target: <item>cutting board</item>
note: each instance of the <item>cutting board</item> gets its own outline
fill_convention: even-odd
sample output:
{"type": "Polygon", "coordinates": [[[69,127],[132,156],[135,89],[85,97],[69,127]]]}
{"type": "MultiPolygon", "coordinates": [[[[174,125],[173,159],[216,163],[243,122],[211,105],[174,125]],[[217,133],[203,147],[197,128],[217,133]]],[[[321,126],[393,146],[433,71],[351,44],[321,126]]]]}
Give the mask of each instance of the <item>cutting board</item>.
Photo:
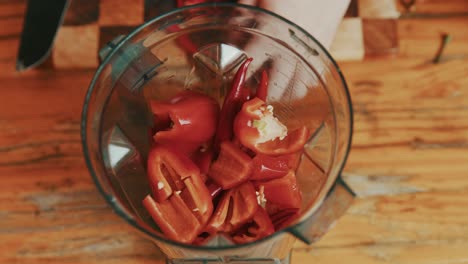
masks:
{"type": "MultiPolygon", "coordinates": [[[[72,0],[69,8],[66,14],[63,26],[59,29],[49,61],[44,65],[58,69],[83,68],[95,68],[99,65],[98,54],[101,47],[118,35],[127,34],[137,26],[157,16],[175,8],[173,1],[163,0],[100,0],[96,1],[82,0],[72,0]]],[[[395,55],[398,51],[398,44],[396,20],[399,15],[394,0],[352,0],[350,5],[333,41],[330,48],[332,54],[338,61],[349,60],[362,60],[369,57],[395,55]]]]}

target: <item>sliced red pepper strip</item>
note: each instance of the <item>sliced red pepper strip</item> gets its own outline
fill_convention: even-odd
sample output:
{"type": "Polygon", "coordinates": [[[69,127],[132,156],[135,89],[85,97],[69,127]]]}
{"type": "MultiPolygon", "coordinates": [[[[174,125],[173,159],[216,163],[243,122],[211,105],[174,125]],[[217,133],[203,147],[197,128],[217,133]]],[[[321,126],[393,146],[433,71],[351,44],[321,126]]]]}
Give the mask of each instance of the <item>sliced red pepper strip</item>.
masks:
{"type": "Polygon", "coordinates": [[[191,91],[184,91],[166,102],[151,101],[151,109],[157,119],[165,121],[169,118],[172,122],[172,127],[167,130],[159,130],[154,136],[155,143],[168,145],[184,153],[190,154],[196,150],[202,145],[210,141],[216,132],[216,126],[218,122],[219,107],[216,101],[210,97],[202,94],[191,91]]]}
{"type": "Polygon", "coordinates": [[[248,179],[251,173],[252,169],[252,159],[235,145],[231,142],[227,141],[220,144],[220,153],[217,160],[213,162],[208,173],[208,175],[211,179],[225,190],[229,189],[235,186],[240,184],[248,179]]]}
{"type": "Polygon", "coordinates": [[[215,147],[219,146],[222,142],[231,140],[233,135],[233,121],[236,115],[239,111],[246,100],[245,91],[245,82],[248,68],[250,64],[253,59],[251,58],[246,59],[239,68],[235,75],[229,92],[226,96],[223,103],[218,124],[215,139],[215,147]]]}
{"type": "Polygon", "coordinates": [[[284,177],[267,181],[261,182],[256,182],[256,185],[259,186],[263,185],[264,191],[264,195],[267,202],[267,206],[272,205],[280,210],[282,209],[301,208],[302,196],[297,183],[296,177],[294,171],[290,170],[284,177]]]}
{"type": "Polygon", "coordinates": [[[143,201],[144,206],[166,237],[169,239],[184,243],[191,243],[196,237],[202,228],[202,226],[198,220],[193,215],[191,209],[189,209],[179,195],[173,195],[168,199],[160,203],[154,201],[149,194],[143,201]]]}
{"type": "Polygon", "coordinates": [[[241,230],[237,232],[233,235],[232,239],[235,243],[240,244],[250,243],[270,235],[275,232],[274,226],[267,213],[262,207],[258,207],[258,209],[254,216],[251,222],[246,224],[245,228],[241,228],[241,230]]]}
{"type": "Polygon", "coordinates": [[[230,190],[223,194],[213,215],[206,227],[205,232],[212,234],[219,232],[233,232],[247,222],[253,217],[259,206],[258,205],[255,189],[251,182],[246,182],[230,190]]]}
{"type": "Polygon", "coordinates": [[[194,215],[198,218],[199,222],[203,224],[207,223],[213,211],[213,205],[210,193],[204,184],[200,177],[192,177],[185,180],[184,181],[186,188],[181,191],[180,195],[187,205],[192,211],[194,215]]]}
{"type": "Polygon", "coordinates": [[[256,92],[256,97],[264,101],[266,101],[267,96],[268,92],[268,75],[265,69],[264,71],[263,69],[259,85],[256,92]]]}
{"type": "Polygon", "coordinates": [[[211,197],[202,179],[201,179],[199,170],[193,162],[185,156],[178,153],[164,146],[155,146],[150,152],[148,160],[148,176],[153,195],[157,203],[162,203],[174,195],[181,195],[183,200],[202,224],[206,223],[210,216],[213,210],[213,206],[211,197]]]}
{"type": "Polygon", "coordinates": [[[309,134],[308,128],[304,126],[285,135],[286,128],[279,121],[274,118],[265,118],[272,115],[264,101],[258,98],[253,98],[243,104],[241,111],[237,115],[234,122],[234,132],[241,144],[255,152],[267,155],[285,155],[300,151],[308,140],[309,134]],[[261,129],[265,133],[272,133],[266,128],[268,123],[273,123],[277,133],[284,134],[284,139],[278,136],[273,139],[264,141],[260,131],[261,129]]]}
{"type": "Polygon", "coordinates": [[[199,169],[194,165],[192,161],[185,156],[167,147],[158,145],[152,148],[148,156],[147,165],[149,182],[152,189],[153,196],[155,197],[156,201],[160,202],[165,200],[175,191],[181,191],[184,187],[183,179],[184,180],[191,177],[199,177],[199,169]]]}

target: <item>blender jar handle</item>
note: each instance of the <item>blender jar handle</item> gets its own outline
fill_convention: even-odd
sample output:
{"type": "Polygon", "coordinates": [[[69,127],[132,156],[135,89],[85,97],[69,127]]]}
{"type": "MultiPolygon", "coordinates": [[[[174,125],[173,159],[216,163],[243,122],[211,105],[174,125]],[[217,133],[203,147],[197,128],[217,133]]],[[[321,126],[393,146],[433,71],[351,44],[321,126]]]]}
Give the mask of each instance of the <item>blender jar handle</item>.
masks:
{"type": "Polygon", "coordinates": [[[340,175],[331,190],[327,195],[318,209],[312,215],[302,222],[292,227],[289,231],[291,233],[299,239],[308,244],[311,244],[319,239],[334,225],[335,221],[343,215],[354,200],[355,194],[343,180],[340,175]]]}

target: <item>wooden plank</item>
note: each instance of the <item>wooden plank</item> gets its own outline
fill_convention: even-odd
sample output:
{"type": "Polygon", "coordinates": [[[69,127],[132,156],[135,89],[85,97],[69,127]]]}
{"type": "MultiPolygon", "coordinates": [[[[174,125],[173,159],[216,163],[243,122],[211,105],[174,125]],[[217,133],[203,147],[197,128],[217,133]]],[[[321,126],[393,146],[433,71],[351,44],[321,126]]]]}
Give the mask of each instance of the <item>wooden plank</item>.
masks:
{"type": "Polygon", "coordinates": [[[381,0],[377,1],[373,0],[358,0],[358,12],[360,17],[364,19],[372,18],[373,19],[394,19],[398,17],[399,13],[395,4],[395,0],[381,0]]]}
{"type": "Polygon", "coordinates": [[[362,19],[362,26],[364,41],[364,46],[366,58],[372,57],[385,56],[396,56],[398,53],[398,46],[397,21],[396,19],[362,19]]]}
{"type": "Polygon", "coordinates": [[[8,38],[19,37],[21,32],[22,32],[23,21],[23,17],[21,16],[6,16],[2,18],[0,15],[0,38],[8,38]]]}
{"type": "MultiPolygon", "coordinates": [[[[440,33],[447,32],[453,36],[452,42],[447,46],[446,55],[464,55],[468,44],[467,18],[443,18],[439,19],[410,19],[397,22],[402,54],[392,59],[374,59],[363,62],[341,62],[340,66],[347,80],[354,104],[355,114],[355,131],[352,151],[345,170],[345,178],[360,196],[347,213],[322,240],[312,246],[296,243],[292,263],[339,263],[345,259],[347,263],[374,264],[401,264],[466,263],[468,242],[468,183],[466,179],[468,154],[468,58],[453,58],[436,65],[430,62],[438,47],[440,33]]],[[[163,256],[150,242],[136,233],[111,210],[95,188],[82,157],[79,130],[81,106],[94,71],[58,71],[37,70],[20,74],[13,71],[18,38],[0,38],[0,158],[0,263],[164,263],[163,256]]],[[[15,13],[14,9],[6,10],[3,1],[0,5],[0,13],[15,13]]],[[[10,23],[10,34],[20,27],[10,23]]],[[[6,1],[9,4],[22,1],[6,1]]]]}
{"type": "Polygon", "coordinates": [[[99,26],[95,22],[94,24],[90,24],[78,26],[64,26],[60,28],[57,34],[52,53],[52,57],[55,67],[60,68],[94,68],[98,66],[98,62],[99,26]]]}
{"type": "MultiPolygon", "coordinates": [[[[449,0],[451,1],[443,0],[416,0],[412,7],[410,9],[411,12],[421,14],[448,14],[446,15],[455,14],[459,14],[468,12],[468,1],[464,0],[449,0]]],[[[396,1],[398,9],[402,12],[406,11],[405,7],[401,3],[399,0],[396,1]]]]}
{"type": "MultiPolygon", "coordinates": [[[[26,5],[26,1],[24,0],[3,0],[0,4],[0,19],[4,18],[21,16],[22,17],[25,11],[26,5]]],[[[2,29],[3,28],[0,28],[0,33],[2,29]]]]}
{"type": "Polygon", "coordinates": [[[466,17],[457,17],[453,18],[442,18],[420,19],[407,19],[399,20],[398,25],[398,33],[400,41],[400,53],[402,56],[413,57],[425,57],[428,61],[433,59],[441,43],[441,38],[442,34],[447,33],[451,35],[452,39],[450,43],[446,47],[444,51],[445,56],[453,59],[460,58],[465,58],[468,54],[467,48],[468,34],[468,21],[466,17]]]}
{"type": "Polygon", "coordinates": [[[114,26],[125,26],[131,25],[136,26],[144,22],[144,0],[100,0],[99,13],[99,25],[114,26]]]}
{"type": "Polygon", "coordinates": [[[466,263],[466,250],[468,243],[465,239],[464,241],[448,242],[437,242],[433,244],[432,241],[417,243],[405,243],[393,245],[375,245],[331,248],[318,250],[313,248],[306,251],[294,251],[292,261],[294,263],[340,263],[344,258],[349,263],[382,264],[421,264],[438,263],[442,264],[451,263],[466,263]]]}

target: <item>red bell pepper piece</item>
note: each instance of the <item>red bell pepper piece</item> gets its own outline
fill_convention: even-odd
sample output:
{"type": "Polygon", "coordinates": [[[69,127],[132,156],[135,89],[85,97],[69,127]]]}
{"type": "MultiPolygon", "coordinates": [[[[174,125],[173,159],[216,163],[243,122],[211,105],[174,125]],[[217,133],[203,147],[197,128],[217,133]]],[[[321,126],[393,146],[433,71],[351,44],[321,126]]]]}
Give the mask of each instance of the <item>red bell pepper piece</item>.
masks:
{"type": "Polygon", "coordinates": [[[210,2],[223,2],[220,0],[177,0],[177,7],[181,7],[186,6],[198,4],[210,2]]]}
{"type": "Polygon", "coordinates": [[[217,197],[221,192],[222,191],[222,187],[221,187],[212,181],[213,180],[208,179],[205,184],[208,189],[209,192],[212,198],[213,199],[217,197]]]}
{"type": "Polygon", "coordinates": [[[187,206],[179,195],[175,194],[170,197],[170,198],[159,203],[153,200],[149,194],[143,201],[143,205],[157,224],[166,237],[173,240],[183,243],[191,243],[203,227],[201,223],[193,215],[191,209],[187,207],[187,206]]]}
{"type": "Polygon", "coordinates": [[[205,224],[211,215],[213,208],[212,200],[207,188],[201,178],[199,170],[193,162],[187,157],[178,153],[175,151],[163,146],[155,146],[150,152],[148,160],[148,176],[151,189],[157,203],[163,203],[175,195],[180,195],[194,216],[198,219],[201,224],[205,224]]]}
{"type": "Polygon", "coordinates": [[[233,122],[236,115],[239,111],[246,100],[245,83],[247,71],[250,64],[253,59],[248,57],[239,68],[233,80],[231,88],[229,92],[226,96],[221,110],[219,121],[217,128],[215,139],[215,147],[219,146],[222,142],[231,140],[233,135],[233,122]]]}
{"type": "Polygon", "coordinates": [[[265,69],[264,71],[263,69],[259,85],[256,92],[256,97],[264,101],[266,101],[267,96],[268,92],[268,75],[265,69]]]}
{"type": "Polygon", "coordinates": [[[164,146],[155,146],[150,151],[147,162],[148,177],[150,186],[154,197],[156,201],[161,202],[169,198],[170,195],[175,191],[181,191],[184,187],[184,180],[191,177],[199,177],[199,170],[187,157],[176,152],[164,146]]]}
{"type": "Polygon", "coordinates": [[[302,198],[301,193],[297,184],[296,177],[294,171],[290,170],[284,177],[267,181],[259,182],[254,183],[258,186],[263,186],[263,190],[265,198],[267,202],[267,207],[272,206],[280,210],[283,209],[289,209],[293,208],[297,209],[301,208],[302,198]]]}
{"type": "Polygon", "coordinates": [[[252,174],[249,180],[269,180],[282,177],[286,175],[290,169],[288,164],[289,160],[288,156],[279,156],[277,157],[259,154],[253,158],[253,167],[252,174]]]}
{"type": "Polygon", "coordinates": [[[151,109],[155,116],[160,120],[165,120],[170,119],[173,126],[166,130],[161,130],[156,133],[153,138],[159,144],[169,145],[172,147],[189,154],[193,152],[202,145],[210,141],[216,132],[216,127],[218,120],[219,107],[216,101],[210,97],[202,94],[191,91],[186,91],[177,95],[167,102],[151,101],[151,109]]]}
{"type": "Polygon", "coordinates": [[[297,152],[295,153],[278,156],[273,156],[258,154],[253,158],[253,168],[250,180],[258,180],[262,181],[269,180],[282,177],[286,175],[290,170],[296,170],[300,160],[301,152],[297,152]]]}
{"type": "Polygon", "coordinates": [[[237,232],[233,235],[232,239],[235,243],[240,244],[250,243],[270,235],[274,233],[275,230],[272,222],[266,211],[262,207],[258,207],[258,209],[253,218],[251,222],[246,224],[245,228],[241,228],[241,230],[237,232]]]}
{"type": "Polygon", "coordinates": [[[200,170],[201,174],[207,174],[209,170],[214,154],[213,150],[211,148],[207,149],[206,148],[202,148],[196,152],[192,155],[192,159],[197,165],[200,170]]]}
{"type": "Polygon", "coordinates": [[[251,173],[252,169],[252,159],[235,145],[231,142],[227,141],[220,144],[220,153],[217,160],[213,162],[208,173],[208,175],[211,179],[225,190],[229,189],[246,181],[249,177],[251,173]]]}
{"type": "Polygon", "coordinates": [[[273,115],[271,106],[267,106],[264,101],[258,98],[254,98],[245,102],[241,110],[237,115],[234,122],[234,132],[241,144],[257,153],[269,155],[285,155],[297,152],[303,148],[309,137],[309,130],[304,126],[289,133],[286,127],[278,120],[273,115]]]}
{"type": "Polygon", "coordinates": [[[253,217],[259,206],[258,205],[255,189],[251,182],[246,182],[236,187],[231,189],[223,194],[212,217],[205,228],[205,232],[212,234],[219,232],[233,232],[247,222],[253,217]]]}
{"type": "Polygon", "coordinates": [[[299,209],[297,208],[291,208],[289,209],[284,209],[276,212],[270,216],[270,218],[275,228],[275,230],[280,230],[288,226],[295,220],[299,217],[299,209]]]}

